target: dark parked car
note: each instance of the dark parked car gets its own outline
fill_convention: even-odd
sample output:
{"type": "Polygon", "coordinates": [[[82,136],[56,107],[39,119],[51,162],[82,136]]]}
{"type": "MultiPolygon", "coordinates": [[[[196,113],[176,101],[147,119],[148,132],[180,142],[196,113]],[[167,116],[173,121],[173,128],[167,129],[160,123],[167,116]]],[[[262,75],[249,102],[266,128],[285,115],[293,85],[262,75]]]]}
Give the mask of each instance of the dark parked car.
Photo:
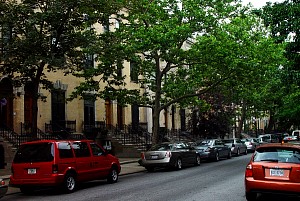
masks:
{"type": "Polygon", "coordinates": [[[248,153],[247,148],[247,147],[244,142],[243,143],[240,139],[236,138],[230,138],[232,139],[227,139],[221,140],[231,149],[231,153],[237,156],[238,156],[242,153],[246,155],[248,153]]]}
{"type": "Polygon", "coordinates": [[[182,169],[183,166],[194,165],[200,165],[200,155],[196,150],[195,148],[191,146],[184,142],[163,142],[165,143],[157,144],[155,145],[145,152],[143,152],[142,151],[140,164],[144,167],[149,171],[153,171],[157,167],[171,168],[178,169],[182,169]]]}
{"type": "Polygon", "coordinates": [[[220,158],[231,158],[231,152],[230,148],[221,141],[222,140],[216,139],[206,139],[208,140],[204,140],[197,142],[196,142],[195,146],[194,146],[199,153],[200,153],[201,159],[205,159],[210,160],[219,161],[220,158]]]}

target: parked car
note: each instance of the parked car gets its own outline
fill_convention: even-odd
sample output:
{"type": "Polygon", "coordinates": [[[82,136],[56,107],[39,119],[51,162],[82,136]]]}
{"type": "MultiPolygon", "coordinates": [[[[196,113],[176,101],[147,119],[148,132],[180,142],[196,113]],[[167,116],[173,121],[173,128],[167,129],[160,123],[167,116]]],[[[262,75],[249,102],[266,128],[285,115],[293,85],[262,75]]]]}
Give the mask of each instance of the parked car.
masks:
{"type": "Polygon", "coordinates": [[[150,172],[154,171],[157,167],[169,168],[173,168],[178,170],[182,169],[183,166],[194,165],[200,165],[200,155],[196,150],[195,148],[191,146],[184,142],[164,142],[164,143],[153,145],[148,151],[144,152],[141,153],[141,159],[140,164],[144,167],[150,172]]]}
{"type": "Polygon", "coordinates": [[[278,143],[279,141],[279,136],[275,134],[263,134],[265,135],[260,135],[258,136],[259,140],[260,145],[261,144],[272,143],[278,143]]]}
{"type": "Polygon", "coordinates": [[[108,183],[113,183],[117,182],[121,167],[118,158],[107,153],[103,148],[95,142],[90,140],[44,140],[40,141],[27,142],[21,145],[14,158],[11,166],[12,174],[10,178],[10,186],[19,187],[22,193],[32,193],[37,188],[43,186],[61,187],[65,192],[70,193],[75,191],[78,182],[90,181],[100,179],[107,179],[108,183]]]}
{"type": "Polygon", "coordinates": [[[247,148],[247,146],[238,138],[233,138],[229,139],[224,139],[222,140],[224,144],[228,146],[231,150],[231,153],[235,155],[235,156],[239,156],[242,153],[246,155],[248,153],[247,148]]]}
{"type": "Polygon", "coordinates": [[[6,193],[8,189],[8,184],[7,186],[4,180],[0,178],[0,198],[2,198],[6,193]]]}
{"type": "Polygon", "coordinates": [[[297,136],[293,136],[292,135],[284,137],[283,141],[284,139],[284,142],[295,141],[299,138],[297,136]]]}
{"type": "Polygon", "coordinates": [[[231,158],[231,149],[220,140],[218,139],[206,139],[208,140],[204,140],[196,142],[194,146],[196,150],[200,153],[201,159],[208,160],[220,161],[218,160],[221,158],[231,158]]]}
{"type": "Polygon", "coordinates": [[[252,156],[250,161],[246,168],[245,175],[245,188],[246,200],[251,201],[256,200],[257,193],[276,193],[296,195],[300,195],[300,179],[299,175],[300,169],[300,146],[295,144],[289,143],[268,143],[270,144],[265,144],[258,147],[252,156]]]}
{"type": "Polygon", "coordinates": [[[243,142],[244,142],[247,147],[248,152],[254,152],[257,146],[258,148],[259,144],[259,139],[257,138],[245,138],[240,140],[243,142]]]}
{"type": "Polygon", "coordinates": [[[292,132],[292,136],[294,136],[298,141],[300,137],[300,130],[295,130],[292,132]]]}

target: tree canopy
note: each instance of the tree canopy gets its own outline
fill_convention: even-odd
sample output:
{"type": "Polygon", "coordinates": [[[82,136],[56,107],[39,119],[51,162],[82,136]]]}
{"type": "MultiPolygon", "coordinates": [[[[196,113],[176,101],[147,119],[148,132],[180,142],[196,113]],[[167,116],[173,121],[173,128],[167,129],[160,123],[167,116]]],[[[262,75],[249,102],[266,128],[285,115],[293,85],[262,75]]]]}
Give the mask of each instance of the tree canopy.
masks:
{"type": "MultiPolygon", "coordinates": [[[[120,27],[111,34],[114,39],[109,45],[118,57],[119,62],[127,61],[134,64],[139,75],[136,81],[144,86],[146,90],[132,92],[127,100],[133,101],[140,106],[152,108],[153,120],[153,144],[158,142],[159,113],[173,104],[179,107],[188,107],[198,103],[200,95],[221,84],[234,89],[239,96],[238,104],[243,101],[242,94],[255,89],[255,85],[260,80],[265,80],[265,72],[270,69],[279,67],[282,62],[283,45],[274,43],[272,38],[268,37],[268,32],[264,27],[261,21],[238,3],[230,0],[217,1],[187,0],[180,3],[173,0],[142,1],[126,1],[124,8],[124,13],[117,16],[120,21],[120,27]]],[[[86,73],[87,82],[84,82],[80,89],[90,86],[103,80],[103,76],[98,80],[86,73]]],[[[102,65],[94,71],[94,75],[100,75],[106,69],[111,69],[111,65],[102,65]]],[[[120,94],[122,90],[116,85],[110,85],[109,93],[120,94]]]]}

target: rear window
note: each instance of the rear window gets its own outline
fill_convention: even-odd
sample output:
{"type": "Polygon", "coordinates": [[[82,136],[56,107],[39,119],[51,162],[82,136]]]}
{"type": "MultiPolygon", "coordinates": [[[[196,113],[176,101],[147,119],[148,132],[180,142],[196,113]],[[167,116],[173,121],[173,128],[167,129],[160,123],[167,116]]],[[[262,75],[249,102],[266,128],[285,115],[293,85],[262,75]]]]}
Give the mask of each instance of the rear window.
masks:
{"type": "Polygon", "coordinates": [[[66,142],[60,142],[62,143],[58,143],[58,149],[60,158],[73,158],[73,151],[72,151],[70,143],[66,142]]]}
{"type": "Polygon", "coordinates": [[[156,144],[158,145],[153,145],[155,146],[151,147],[149,151],[169,151],[173,148],[173,144],[156,144]]]}
{"type": "Polygon", "coordinates": [[[37,144],[25,144],[20,147],[16,154],[14,159],[14,163],[19,163],[38,162],[48,162],[53,161],[54,158],[54,154],[53,143],[39,143],[37,144]]]}
{"type": "Polygon", "coordinates": [[[213,141],[211,140],[204,140],[202,141],[196,145],[200,145],[201,147],[201,145],[208,146],[212,146],[213,145],[213,141]]]}
{"type": "Polygon", "coordinates": [[[298,149],[290,148],[259,148],[261,149],[257,149],[254,156],[254,161],[257,162],[263,161],[278,162],[291,163],[295,163],[300,164],[300,152],[298,149]]]}
{"type": "Polygon", "coordinates": [[[228,140],[223,140],[224,143],[234,143],[234,140],[232,139],[226,139],[228,140]]]}

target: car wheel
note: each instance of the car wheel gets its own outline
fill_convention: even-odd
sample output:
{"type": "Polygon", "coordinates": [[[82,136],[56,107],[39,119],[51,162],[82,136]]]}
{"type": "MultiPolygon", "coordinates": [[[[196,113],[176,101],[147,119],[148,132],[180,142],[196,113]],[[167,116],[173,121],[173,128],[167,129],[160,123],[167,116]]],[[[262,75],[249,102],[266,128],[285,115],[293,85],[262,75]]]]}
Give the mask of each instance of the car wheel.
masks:
{"type": "Polygon", "coordinates": [[[116,167],[112,167],[108,176],[107,181],[109,183],[116,183],[118,180],[118,172],[116,167]]]}
{"type": "Polygon", "coordinates": [[[196,161],[195,165],[198,166],[201,164],[201,159],[199,155],[196,156],[196,161]]]}
{"type": "Polygon", "coordinates": [[[219,154],[220,153],[216,152],[215,157],[214,161],[215,159],[215,161],[219,161],[219,154]]]}
{"type": "Polygon", "coordinates": [[[236,156],[239,156],[240,154],[240,149],[238,147],[236,154],[236,156]]]}
{"type": "Polygon", "coordinates": [[[230,159],[231,159],[232,156],[231,151],[232,150],[229,150],[227,158],[230,159]]]}
{"type": "Polygon", "coordinates": [[[145,167],[145,169],[149,172],[154,172],[154,167],[145,167]]]}
{"type": "Polygon", "coordinates": [[[31,187],[20,187],[20,191],[24,194],[29,195],[33,195],[34,193],[34,189],[31,187]]]}
{"type": "Polygon", "coordinates": [[[244,154],[245,155],[247,155],[248,154],[248,150],[246,148],[244,154]]]}
{"type": "Polygon", "coordinates": [[[76,185],[76,179],[74,174],[70,173],[66,174],[66,175],[64,179],[63,188],[63,190],[67,193],[71,193],[75,191],[76,185]]]}
{"type": "Polygon", "coordinates": [[[182,161],[179,157],[176,161],[175,165],[175,169],[179,170],[182,169],[182,161]]]}
{"type": "Polygon", "coordinates": [[[257,197],[257,194],[255,193],[246,192],[246,200],[249,201],[255,201],[257,197]]]}

